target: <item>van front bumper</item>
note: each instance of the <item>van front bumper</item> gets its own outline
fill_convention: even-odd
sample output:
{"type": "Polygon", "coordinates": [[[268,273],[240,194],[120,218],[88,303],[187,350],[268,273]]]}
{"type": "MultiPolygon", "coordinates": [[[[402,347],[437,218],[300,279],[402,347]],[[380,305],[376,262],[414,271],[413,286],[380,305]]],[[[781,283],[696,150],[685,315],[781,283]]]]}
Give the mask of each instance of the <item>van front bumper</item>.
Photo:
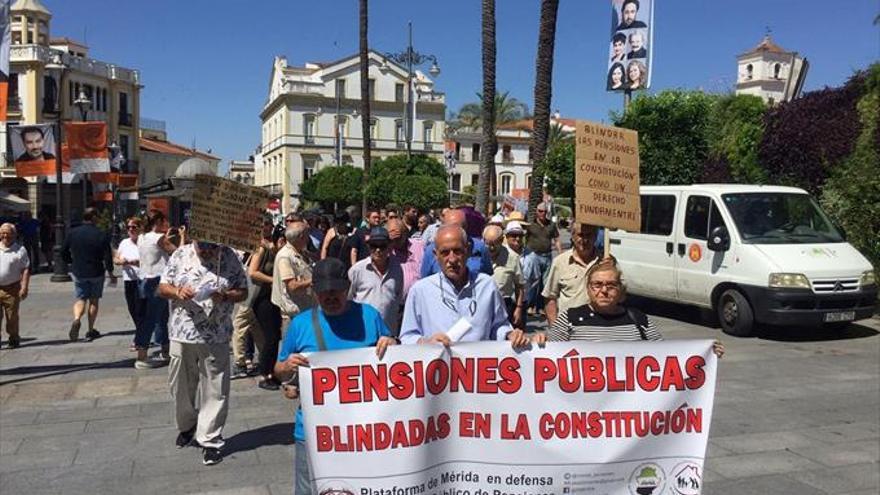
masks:
{"type": "Polygon", "coordinates": [[[808,289],[780,289],[751,286],[743,287],[751,304],[756,321],[767,324],[780,325],[817,326],[826,322],[826,314],[854,311],[854,321],[871,317],[876,310],[878,289],[875,285],[855,292],[817,294],[808,289]]]}

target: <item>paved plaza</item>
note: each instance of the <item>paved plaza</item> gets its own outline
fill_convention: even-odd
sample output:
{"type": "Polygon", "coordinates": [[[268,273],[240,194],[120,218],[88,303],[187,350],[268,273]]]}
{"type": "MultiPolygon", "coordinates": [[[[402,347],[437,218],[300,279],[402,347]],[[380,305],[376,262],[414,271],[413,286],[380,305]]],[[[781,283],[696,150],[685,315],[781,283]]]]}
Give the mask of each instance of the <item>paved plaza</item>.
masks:
{"type": "MultiPolygon", "coordinates": [[[[202,466],[201,452],[193,448],[177,450],[165,368],[135,372],[129,346],[133,333],[120,288],[107,288],[97,327],[105,336],[91,343],[67,341],[72,284],[50,284],[48,274],[34,277],[30,296],[22,308],[22,348],[0,351],[0,494],[216,493],[271,494],[291,493],[293,463],[291,437],[294,403],[257,387],[252,379],[233,380],[225,459],[219,466],[202,466]]],[[[838,333],[790,330],[768,330],[762,337],[747,339],[724,338],[728,353],[721,362],[705,477],[707,494],[877,494],[880,487],[880,320],[875,318],[838,333]]],[[[656,317],[667,339],[717,337],[721,331],[701,325],[698,311],[678,306],[642,301],[641,306],[656,317]]]]}

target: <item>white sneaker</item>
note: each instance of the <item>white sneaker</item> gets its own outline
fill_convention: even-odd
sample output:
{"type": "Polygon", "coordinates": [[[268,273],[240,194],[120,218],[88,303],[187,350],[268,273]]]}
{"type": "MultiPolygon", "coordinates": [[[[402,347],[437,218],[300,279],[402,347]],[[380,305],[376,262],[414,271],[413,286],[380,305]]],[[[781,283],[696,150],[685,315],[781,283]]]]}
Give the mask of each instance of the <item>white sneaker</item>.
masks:
{"type": "Polygon", "coordinates": [[[135,369],[141,369],[139,370],[149,369],[153,369],[161,366],[161,363],[151,360],[137,360],[136,358],[134,365],[135,369]]]}

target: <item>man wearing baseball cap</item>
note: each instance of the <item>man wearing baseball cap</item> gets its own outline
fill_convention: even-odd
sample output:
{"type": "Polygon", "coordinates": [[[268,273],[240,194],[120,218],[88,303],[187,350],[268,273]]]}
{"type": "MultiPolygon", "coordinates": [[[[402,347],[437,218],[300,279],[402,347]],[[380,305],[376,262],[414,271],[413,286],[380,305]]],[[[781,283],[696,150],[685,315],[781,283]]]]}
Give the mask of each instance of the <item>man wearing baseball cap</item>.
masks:
{"type": "MultiPolygon", "coordinates": [[[[389,345],[394,345],[397,341],[390,337],[390,332],[378,311],[369,305],[347,300],[350,286],[344,263],[337,258],[326,258],[315,265],[312,274],[312,287],[319,305],[296,316],[292,321],[282,344],[274,371],[276,377],[286,380],[298,371],[299,366],[308,365],[308,359],[304,353],[375,346],[377,354],[381,359],[389,345]]],[[[309,470],[302,410],[297,409],[294,434],[295,444],[295,494],[312,494],[314,489],[309,470]]]]}
{"type": "MultiPolygon", "coordinates": [[[[367,244],[370,253],[369,257],[359,261],[348,270],[348,275],[351,283],[349,295],[353,301],[369,304],[379,311],[393,335],[398,335],[400,323],[399,317],[400,307],[403,303],[404,272],[398,259],[390,256],[390,239],[389,232],[383,227],[373,227],[370,232],[367,244]]],[[[393,219],[388,222],[399,222],[399,219],[393,219]]]]}

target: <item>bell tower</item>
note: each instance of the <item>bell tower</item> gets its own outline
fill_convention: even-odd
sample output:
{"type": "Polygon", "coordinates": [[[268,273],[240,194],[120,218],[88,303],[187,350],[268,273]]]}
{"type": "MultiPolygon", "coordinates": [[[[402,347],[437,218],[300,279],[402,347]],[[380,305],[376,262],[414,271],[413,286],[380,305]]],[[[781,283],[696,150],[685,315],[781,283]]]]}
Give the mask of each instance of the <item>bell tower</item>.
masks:
{"type": "Polygon", "coordinates": [[[807,61],[796,52],[787,51],[772,41],[769,30],[761,42],[751,50],[742,54],[737,57],[738,69],[736,88],[736,94],[750,94],[760,96],[766,103],[773,105],[790,100],[798,96],[802,88],[808,66],[807,61]]]}

